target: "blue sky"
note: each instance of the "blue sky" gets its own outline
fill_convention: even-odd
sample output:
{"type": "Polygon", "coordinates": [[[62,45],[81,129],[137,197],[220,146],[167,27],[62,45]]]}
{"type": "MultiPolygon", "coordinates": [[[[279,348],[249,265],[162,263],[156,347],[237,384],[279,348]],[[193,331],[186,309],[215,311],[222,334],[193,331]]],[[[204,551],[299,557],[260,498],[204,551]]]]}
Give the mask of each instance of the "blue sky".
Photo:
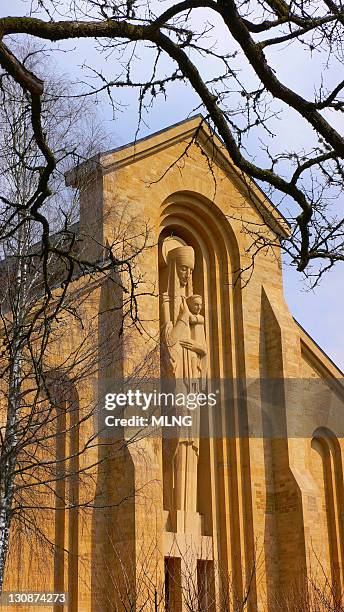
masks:
{"type": "MultiPolygon", "coordinates": [[[[292,268],[284,266],[284,287],[286,300],[293,315],[331,358],[344,370],[343,315],[343,296],[344,264],[338,264],[335,268],[323,278],[320,285],[313,291],[309,291],[302,277],[292,268]]],[[[153,131],[159,130],[188,116],[199,102],[190,88],[176,84],[170,89],[167,102],[161,98],[149,113],[139,135],[144,136],[153,131]]],[[[288,53],[288,61],[285,61],[285,51],[281,49],[274,50],[271,59],[278,70],[280,79],[287,84],[292,84],[301,93],[308,95],[312,90],[320,62],[324,64],[325,58],[321,56],[300,60],[298,53],[288,53]]],[[[131,90],[121,94],[121,101],[124,105],[114,119],[108,102],[103,97],[99,102],[99,107],[106,129],[110,135],[112,146],[118,146],[134,140],[137,124],[137,94],[131,90]]],[[[73,54],[54,53],[55,62],[59,72],[66,74],[71,79],[80,79],[81,65],[86,64],[101,68],[111,77],[114,58],[107,58],[95,49],[92,41],[72,41],[60,45],[61,49],[71,50],[73,54]]],[[[311,137],[309,130],[301,124],[291,111],[285,110],[280,120],[275,122],[276,134],[273,145],[281,149],[308,142],[311,137]]],[[[0,16],[22,14],[26,11],[30,3],[17,0],[3,0],[0,7],[0,16]]],[[[149,64],[146,50],[138,60],[138,72],[144,73],[149,64]]],[[[243,80],[251,78],[248,68],[239,66],[243,80]]],[[[329,82],[337,76],[329,71],[328,76],[329,82]]],[[[257,144],[257,158],[261,155],[257,144]]],[[[252,135],[250,144],[255,147],[252,135]]],[[[199,66],[210,71],[211,67],[199,66]]],[[[202,17],[197,16],[201,23],[202,17]]]]}

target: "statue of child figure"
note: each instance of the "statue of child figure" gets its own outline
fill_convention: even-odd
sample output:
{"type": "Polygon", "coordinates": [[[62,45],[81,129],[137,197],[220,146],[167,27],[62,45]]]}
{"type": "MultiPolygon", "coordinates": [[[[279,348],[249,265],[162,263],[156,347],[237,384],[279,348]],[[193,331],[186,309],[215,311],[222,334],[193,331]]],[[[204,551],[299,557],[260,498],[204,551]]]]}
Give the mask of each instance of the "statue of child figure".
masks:
{"type": "Polygon", "coordinates": [[[193,382],[194,390],[197,391],[206,387],[206,372],[207,368],[206,357],[207,352],[205,336],[204,317],[200,314],[203,307],[203,299],[201,295],[194,294],[186,298],[186,301],[190,312],[189,321],[191,339],[189,348],[192,350],[191,357],[191,367],[190,378],[193,382]]]}

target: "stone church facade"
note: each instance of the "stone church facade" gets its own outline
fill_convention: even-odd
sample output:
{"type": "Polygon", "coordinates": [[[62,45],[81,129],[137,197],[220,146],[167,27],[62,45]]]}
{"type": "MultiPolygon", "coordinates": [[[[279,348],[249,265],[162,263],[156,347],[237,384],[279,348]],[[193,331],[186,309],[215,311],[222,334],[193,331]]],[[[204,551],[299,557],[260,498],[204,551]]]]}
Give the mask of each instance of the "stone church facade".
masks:
{"type": "MultiPolygon", "coordinates": [[[[140,275],[137,302],[140,325],[132,326],[128,318],[119,336],[125,295],[112,290],[105,280],[88,295],[85,316],[98,318],[100,352],[97,379],[76,390],[81,405],[84,398],[98,393],[103,384],[111,392],[111,381],[129,379],[146,363],[145,377],[167,380],[169,391],[217,392],[216,412],[206,405],[190,433],[184,431],[178,437],[144,436],[132,444],[130,427],[121,429],[121,441],[106,437],[102,446],[89,452],[106,454],[115,444],[119,450],[97,466],[92,493],[101,502],[84,515],[65,516],[59,542],[67,552],[46,568],[47,583],[69,592],[69,611],[154,610],[279,610],[278,601],[306,584],[307,577],[326,576],[336,594],[344,588],[344,514],[343,447],[340,413],[343,409],[342,374],[293,318],[284,299],[279,238],[288,235],[287,223],[259,189],[236,169],[221,143],[201,118],[197,116],[130,145],[102,154],[96,164],[86,166],[87,179],[81,192],[80,232],[87,257],[99,258],[101,244],[112,244],[120,226],[139,241],[144,227],[148,226],[148,245],[138,257],[140,275]],[[251,246],[258,231],[273,247],[261,249],[251,246]],[[252,251],[257,250],[252,268],[252,251]]],[[[27,573],[19,585],[27,591],[29,581],[27,573]]],[[[72,330],[66,347],[79,332],[72,330]]],[[[78,444],[83,444],[81,427],[78,444]]],[[[69,182],[78,180],[72,173],[69,182]]]]}

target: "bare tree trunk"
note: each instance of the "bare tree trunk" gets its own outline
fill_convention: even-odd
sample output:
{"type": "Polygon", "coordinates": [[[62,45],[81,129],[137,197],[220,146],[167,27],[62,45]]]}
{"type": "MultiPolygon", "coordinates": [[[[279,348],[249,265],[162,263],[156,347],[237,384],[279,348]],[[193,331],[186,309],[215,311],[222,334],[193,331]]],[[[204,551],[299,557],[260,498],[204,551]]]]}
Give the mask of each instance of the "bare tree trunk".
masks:
{"type": "Polygon", "coordinates": [[[10,372],[10,384],[8,402],[6,427],[1,456],[1,463],[3,470],[0,476],[0,592],[2,592],[5,568],[8,549],[12,514],[12,509],[17,449],[17,441],[16,428],[20,403],[20,392],[21,388],[20,371],[20,356],[16,353],[10,372]]]}
{"type": "Polygon", "coordinates": [[[9,544],[11,522],[18,448],[17,430],[21,404],[23,347],[22,338],[25,315],[25,304],[27,273],[27,261],[25,257],[27,253],[27,232],[26,221],[19,229],[17,268],[14,283],[14,294],[16,298],[13,310],[13,326],[11,332],[12,340],[8,387],[7,415],[5,435],[2,441],[1,458],[2,471],[0,475],[0,594],[3,588],[4,575],[9,544]]]}

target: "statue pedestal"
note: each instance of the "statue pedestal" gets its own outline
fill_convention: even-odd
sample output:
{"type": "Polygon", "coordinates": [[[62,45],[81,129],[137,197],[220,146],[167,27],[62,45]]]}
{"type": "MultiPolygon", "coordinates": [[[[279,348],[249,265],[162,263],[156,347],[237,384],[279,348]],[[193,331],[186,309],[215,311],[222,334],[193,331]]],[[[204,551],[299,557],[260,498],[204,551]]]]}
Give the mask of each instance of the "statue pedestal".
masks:
{"type": "Polygon", "coordinates": [[[174,533],[181,533],[193,535],[198,537],[202,535],[202,528],[203,518],[200,514],[196,512],[177,510],[171,510],[168,512],[166,512],[166,531],[174,533]]]}

